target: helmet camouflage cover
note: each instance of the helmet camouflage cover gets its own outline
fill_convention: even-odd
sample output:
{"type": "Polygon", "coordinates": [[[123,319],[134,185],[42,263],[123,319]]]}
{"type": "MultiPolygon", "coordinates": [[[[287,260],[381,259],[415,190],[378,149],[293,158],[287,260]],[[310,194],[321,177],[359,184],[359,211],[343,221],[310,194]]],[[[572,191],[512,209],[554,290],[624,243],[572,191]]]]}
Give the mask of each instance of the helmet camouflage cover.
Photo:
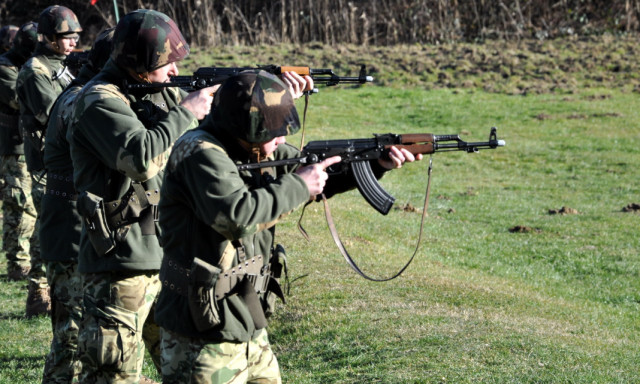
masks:
{"type": "Polygon", "coordinates": [[[10,49],[12,45],[12,42],[19,28],[14,25],[8,25],[0,28],[0,47],[4,52],[10,49]]]}
{"type": "Polygon", "coordinates": [[[184,59],[189,53],[189,47],[182,34],[173,20],[161,12],[141,9],[130,13],[124,16],[117,25],[113,39],[113,49],[111,57],[120,67],[140,74],[150,72],[163,66],[184,59]]]}
{"type": "Polygon", "coordinates": [[[58,34],[63,34],[78,33],[82,31],[78,18],[72,10],[64,6],[56,5],[47,7],[40,15],[38,22],[38,33],[43,34],[48,36],[58,34]]]}
{"type": "Polygon", "coordinates": [[[299,119],[292,96],[287,87],[276,75],[263,71],[245,71],[226,80],[216,93],[213,103],[213,110],[209,117],[215,127],[223,130],[236,137],[251,143],[259,143],[269,141],[276,137],[290,135],[296,133],[300,127],[299,119]]]}
{"type": "Polygon", "coordinates": [[[37,33],[38,24],[34,22],[27,22],[21,26],[17,32],[13,42],[13,49],[21,53],[27,57],[34,51],[38,41],[38,31],[37,33]]]}
{"type": "Polygon", "coordinates": [[[91,64],[92,67],[96,70],[100,70],[104,66],[110,55],[112,50],[112,42],[115,28],[108,28],[100,33],[94,42],[88,54],[88,60],[91,64]]]}

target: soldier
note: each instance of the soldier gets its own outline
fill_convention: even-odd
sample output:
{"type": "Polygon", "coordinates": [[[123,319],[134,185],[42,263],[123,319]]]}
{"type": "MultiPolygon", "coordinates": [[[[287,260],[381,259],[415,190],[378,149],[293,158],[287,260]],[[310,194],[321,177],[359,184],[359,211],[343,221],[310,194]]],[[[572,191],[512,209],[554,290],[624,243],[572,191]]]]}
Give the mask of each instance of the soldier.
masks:
{"type": "MultiPolygon", "coordinates": [[[[25,142],[25,156],[27,167],[32,177],[32,195],[35,207],[39,214],[46,181],[43,161],[44,133],[51,109],[56,99],[74,78],[63,64],[63,60],[70,54],[78,41],[82,29],[75,14],[70,9],[63,6],[55,5],[47,8],[40,14],[38,24],[38,33],[42,36],[33,55],[22,67],[18,76],[17,89],[20,102],[20,126],[25,142]]],[[[39,220],[36,218],[36,228],[30,241],[31,251],[31,269],[29,273],[29,288],[25,312],[28,317],[51,312],[51,308],[48,287],[43,263],[40,256],[39,231],[39,220]]]]}
{"type": "MultiPolygon", "coordinates": [[[[238,172],[237,164],[301,157],[300,151],[286,144],[285,136],[299,131],[299,120],[292,97],[285,84],[271,73],[250,71],[229,78],[217,92],[211,113],[198,129],[188,132],[177,141],[172,151],[161,192],[160,215],[164,254],[160,275],[162,286],[156,309],[156,321],[162,328],[162,365],[163,383],[281,383],[280,371],[268,339],[266,315],[273,309],[270,296],[282,291],[270,274],[282,268],[281,259],[272,253],[284,252],[274,243],[275,225],[280,219],[324,191],[328,196],[355,187],[355,181],[328,177],[325,168],[340,161],[337,155],[311,166],[286,166],[238,172]]],[[[392,147],[388,159],[370,164],[378,176],[415,158],[410,152],[392,147]]]]}
{"type": "Polygon", "coordinates": [[[19,28],[14,25],[8,25],[0,28],[0,54],[4,53],[10,50],[12,46],[12,43],[19,28]]]}
{"type": "Polygon", "coordinates": [[[112,55],[102,71],[87,84],[78,95],[74,109],[72,127],[67,134],[73,162],[75,187],[79,194],[77,206],[83,220],[78,263],[78,268],[84,280],[84,313],[79,333],[78,348],[82,366],[80,383],[136,383],[140,380],[145,344],[159,370],[159,331],[151,314],[160,285],[158,275],[162,254],[157,231],[157,206],[164,165],[172,144],[185,130],[194,128],[209,111],[214,88],[206,88],[188,95],[177,88],[150,88],[139,90],[128,90],[127,83],[166,82],[178,73],[177,63],[188,55],[189,47],[173,20],[160,12],[149,10],[138,10],[121,17],[114,34],[112,55]]]}
{"type": "Polygon", "coordinates": [[[29,240],[33,234],[36,218],[36,212],[31,195],[31,178],[27,170],[24,154],[23,138],[18,129],[19,113],[19,106],[16,86],[19,70],[31,55],[35,48],[38,40],[36,23],[30,22],[21,26],[13,42],[12,48],[0,58],[0,174],[6,182],[2,192],[3,202],[3,249],[7,258],[7,271],[8,279],[14,281],[26,279],[31,267],[29,256],[30,249],[29,240]]]}
{"type": "Polygon", "coordinates": [[[78,75],[59,97],[52,108],[46,134],[44,157],[44,165],[47,170],[47,181],[45,194],[42,200],[40,230],[41,256],[46,265],[47,280],[51,290],[52,312],[51,318],[53,335],[51,346],[44,368],[43,383],[66,383],[77,382],[80,366],[77,354],[77,342],[79,325],[82,317],[82,277],[77,269],[77,261],[81,228],[81,220],[76,208],[77,195],[73,183],[73,169],[69,146],[66,136],[77,96],[83,86],[100,71],[109,57],[114,29],[112,28],[100,33],[88,54],[88,62],[81,67],[78,75]]]}

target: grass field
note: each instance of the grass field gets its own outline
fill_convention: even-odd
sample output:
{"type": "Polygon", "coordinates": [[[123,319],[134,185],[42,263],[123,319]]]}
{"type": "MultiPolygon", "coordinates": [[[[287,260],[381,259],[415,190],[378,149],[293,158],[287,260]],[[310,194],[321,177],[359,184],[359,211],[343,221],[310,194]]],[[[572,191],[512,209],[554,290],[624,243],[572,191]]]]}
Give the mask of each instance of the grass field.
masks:
{"type": "MultiPolygon", "coordinates": [[[[424,90],[420,87],[403,89],[368,86],[360,88],[323,89],[309,100],[306,139],[370,137],[373,132],[459,134],[467,141],[485,141],[493,125],[507,147],[470,154],[454,152],[433,155],[432,196],[422,244],[415,261],[399,279],[384,283],[367,282],[349,269],[334,245],[325,224],[321,204],[308,206],[302,223],[313,240],[306,242],[296,229],[299,213],[291,216],[279,226],[279,241],[286,246],[292,283],[286,306],[280,306],[269,328],[285,383],[639,383],[640,339],[640,212],[623,212],[624,206],[640,202],[640,150],[640,99],[636,93],[609,88],[591,88],[572,93],[511,96],[465,88],[424,90]],[[569,214],[549,213],[565,207],[569,214]]],[[[365,272],[378,277],[391,276],[410,256],[416,243],[426,183],[427,160],[387,174],[380,182],[397,199],[396,206],[417,206],[417,211],[394,209],[386,216],[378,215],[355,190],[329,201],[344,243],[365,272]]],[[[25,283],[9,283],[3,276],[0,284],[0,383],[34,383],[40,376],[50,336],[48,318],[24,319],[25,283]]],[[[156,379],[147,363],[145,372],[156,379]]],[[[299,134],[289,140],[298,144],[299,134]]]]}

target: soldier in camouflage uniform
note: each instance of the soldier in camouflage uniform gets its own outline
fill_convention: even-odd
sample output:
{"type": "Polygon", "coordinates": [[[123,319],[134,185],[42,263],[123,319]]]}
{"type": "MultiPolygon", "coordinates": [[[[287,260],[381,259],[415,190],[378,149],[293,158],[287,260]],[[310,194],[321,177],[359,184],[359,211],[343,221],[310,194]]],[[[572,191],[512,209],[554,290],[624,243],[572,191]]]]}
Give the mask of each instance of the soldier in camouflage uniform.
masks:
{"type": "MultiPolygon", "coordinates": [[[[164,384],[191,383],[281,383],[278,362],[271,349],[266,329],[268,313],[272,311],[271,295],[283,295],[275,278],[282,267],[282,248],[274,243],[275,225],[279,220],[324,191],[329,196],[355,187],[355,181],[345,176],[328,177],[325,168],[340,161],[340,157],[332,157],[318,164],[301,167],[297,165],[266,168],[260,170],[238,171],[237,164],[301,157],[300,151],[286,143],[285,136],[299,131],[299,120],[291,93],[280,79],[264,71],[249,71],[228,79],[216,94],[212,112],[198,129],[186,133],[175,144],[168,164],[159,208],[164,254],[160,275],[162,286],[156,309],[156,321],[162,328],[162,371],[164,384]]],[[[416,159],[411,153],[393,147],[389,159],[371,164],[378,178],[387,170],[416,159]]]]}
{"type": "Polygon", "coordinates": [[[88,54],[88,62],[80,70],[78,75],[60,96],[52,108],[46,134],[44,157],[44,164],[47,171],[47,184],[41,207],[40,224],[41,257],[46,263],[47,278],[51,291],[52,313],[51,317],[53,336],[51,348],[46,360],[42,384],[77,382],[80,366],[77,354],[77,345],[78,331],[82,316],[83,287],[82,278],[77,269],[77,262],[81,229],[81,218],[76,209],[77,195],[73,183],[73,169],[69,146],[66,136],[77,96],[83,86],[100,71],[109,57],[114,29],[112,28],[100,33],[88,54]]]}
{"type": "Polygon", "coordinates": [[[19,119],[19,105],[16,84],[20,68],[31,55],[35,48],[38,40],[36,23],[30,21],[19,28],[10,51],[0,56],[0,174],[6,182],[2,191],[3,203],[3,247],[8,261],[7,272],[9,280],[22,280],[26,278],[31,266],[29,255],[30,248],[29,241],[33,233],[36,219],[36,212],[31,195],[31,178],[27,170],[24,154],[23,138],[19,131],[18,123],[19,119]]]}
{"type": "Polygon", "coordinates": [[[127,84],[137,83],[168,82],[170,76],[178,75],[177,63],[189,54],[189,47],[174,22],[164,14],[150,10],[138,10],[124,16],[116,26],[111,57],[100,73],[87,84],[78,95],[67,137],[70,144],[74,170],[74,183],[78,194],[78,210],[83,219],[78,266],[84,280],[84,314],[79,333],[78,349],[82,365],[80,383],[138,383],[143,363],[145,344],[159,369],[159,329],[153,320],[153,309],[160,286],[158,276],[162,254],[157,231],[157,204],[164,166],[171,146],[183,132],[194,127],[209,111],[214,89],[207,88],[188,94],[177,88],[150,88],[129,91],[127,84]]]}
{"type": "MultiPolygon", "coordinates": [[[[20,102],[20,126],[25,142],[25,157],[28,169],[32,177],[32,196],[36,209],[39,214],[46,181],[43,161],[44,133],[50,112],[56,99],[74,78],[63,64],[63,60],[71,53],[79,38],[78,34],[82,29],[75,14],[66,7],[55,5],[47,8],[40,14],[38,22],[38,32],[42,37],[33,55],[22,67],[18,76],[17,89],[20,102]]],[[[39,231],[39,219],[36,218],[36,227],[31,239],[31,269],[29,273],[29,289],[26,306],[27,317],[50,312],[51,308],[49,294],[44,265],[40,256],[39,231]]]]}
{"type": "Polygon", "coordinates": [[[14,39],[16,34],[19,29],[16,25],[7,25],[0,28],[0,54],[4,53],[10,50],[12,46],[13,39],[14,39]]]}

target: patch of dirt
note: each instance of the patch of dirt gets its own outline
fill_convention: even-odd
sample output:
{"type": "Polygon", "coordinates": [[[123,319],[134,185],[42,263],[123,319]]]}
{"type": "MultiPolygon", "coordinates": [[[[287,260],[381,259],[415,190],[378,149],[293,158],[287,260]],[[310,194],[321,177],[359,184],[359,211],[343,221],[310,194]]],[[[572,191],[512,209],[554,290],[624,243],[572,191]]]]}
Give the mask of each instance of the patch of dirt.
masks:
{"type": "Polygon", "coordinates": [[[624,212],[639,212],[640,210],[640,204],[636,203],[631,203],[621,209],[624,212]]]}
{"type": "Polygon", "coordinates": [[[536,119],[541,120],[547,120],[552,118],[551,116],[544,113],[542,113],[538,115],[537,114],[536,119]]]}
{"type": "Polygon", "coordinates": [[[509,228],[509,232],[514,233],[540,233],[542,229],[525,226],[518,225],[513,227],[509,228]]]}
{"type": "Polygon", "coordinates": [[[576,209],[564,206],[560,209],[551,209],[547,212],[551,215],[559,214],[562,215],[566,215],[579,214],[579,213],[576,209]]]}
{"type": "Polygon", "coordinates": [[[399,210],[401,210],[405,212],[418,213],[419,213],[423,210],[422,209],[414,206],[410,203],[406,203],[408,204],[402,204],[394,206],[394,209],[399,210]]]}

